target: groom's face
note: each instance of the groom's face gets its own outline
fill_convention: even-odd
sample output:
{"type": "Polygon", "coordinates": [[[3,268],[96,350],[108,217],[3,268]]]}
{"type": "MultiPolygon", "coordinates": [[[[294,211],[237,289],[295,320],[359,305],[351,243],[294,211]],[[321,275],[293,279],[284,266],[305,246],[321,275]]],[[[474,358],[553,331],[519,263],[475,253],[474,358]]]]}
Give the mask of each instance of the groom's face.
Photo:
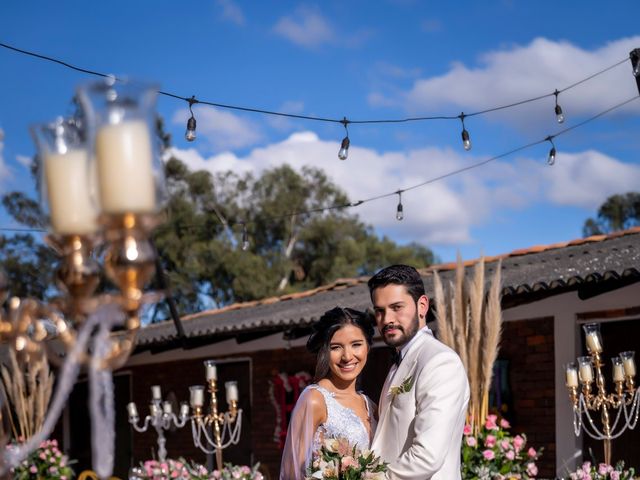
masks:
{"type": "Polygon", "coordinates": [[[393,347],[401,347],[412,339],[420,328],[425,325],[425,319],[428,308],[428,301],[426,296],[421,296],[417,304],[407,291],[406,286],[390,284],[386,286],[375,289],[372,295],[374,310],[377,326],[382,337],[386,344],[393,347]]]}

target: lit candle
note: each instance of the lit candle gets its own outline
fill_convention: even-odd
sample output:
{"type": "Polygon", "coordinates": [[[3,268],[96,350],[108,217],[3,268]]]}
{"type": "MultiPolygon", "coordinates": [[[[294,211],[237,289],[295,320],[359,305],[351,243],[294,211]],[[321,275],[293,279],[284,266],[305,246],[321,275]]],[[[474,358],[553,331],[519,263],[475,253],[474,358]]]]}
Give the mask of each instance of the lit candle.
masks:
{"type": "Polygon", "coordinates": [[[108,124],[99,129],[96,136],[96,154],[98,167],[101,205],[104,213],[147,213],[156,211],[156,199],[152,157],[152,146],[150,133],[147,124],[141,120],[133,120],[115,124],[108,124]]]}
{"type": "Polygon", "coordinates": [[[226,393],[226,397],[227,403],[231,403],[233,401],[238,401],[238,393],[237,382],[234,381],[230,381],[225,383],[226,393]]]}
{"type": "Polygon", "coordinates": [[[586,342],[587,348],[590,353],[602,353],[602,346],[599,334],[600,333],[596,331],[592,331],[586,334],[586,342]]]}
{"type": "Polygon", "coordinates": [[[614,357],[612,358],[613,366],[613,378],[614,382],[620,382],[624,381],[624,370],[622,360],[618,357],[614,357]]]}
{"type": "Polygon", "coordinates": [[[626,352],[620,352],[620,356],[622,360],[624,371],[626,376],[630,377],[634,377],[636,374],[636,368],[634,360],[634,351],[628,351],[626,352]]]}
{"type": "Polygon", "coordinates": [[[217,368],[215,363],[211,360],[207,360],[206,362],[205,360],[206,373],[206,377],[207,381],[212,380],[217,380],[217,368]]]}
{"type": "Polygon", "coordinates": [[[151,387],[152,395],[152,399],[155,400],[161,400],[161,387],[158,385],[154,385],[151,387]]]}
{"type": "Polygon", "coordinates": [[[580,364],[580,369],[579,373],[580,381],[584,383],[589,382],[593,382],[593,368],[591,365],[591,359],[588,357],[580,357],[578,360],[580,364]]]}
{"type": "Polygon", "coordinates": [[[164,402],[163,403],[163,412],[166,414],[171,414],[173,413],[172,406],[171,402],[167,401],[166,401],[164,402]]]}
{"type": "Polygon", "coordinates": [[[190,386],[190,403],[193,408],[197,407],[201,407],[204,403],[204,386],[190,386]]]}
{"type": "Polygon", "coordinates": [[[186,402],[182,402],[181,404],[180,411],[180,416],[181,418],[185,418],[188,417],[189,413],[189,406],[186,402]]]}
{"type": "Polygon", "coordinates": [[[578,387],[578,373],[577,369],[574,364],[569,364],[571,365],[567,366],[566,373],[566,386],[569,387],[578,387]]]}
{"type": "Polygon", "coordinates": [[[95,177],[89,174],[89,165],[87,151],[80,149],[72,149],[63,154],[57,153],[45,153],[43,165],[52,231],[58,234],[87,234],[95,232],[98,228],[97,219],[98,214],[94,203],[97,199],[93,198],[91,194],[95,187],[95,177]]]}
{"type": "Polygon", "coordinates": [[[150,404],[150,413],[153,418],[161,413],[161,409],[159,405],[155,402],[150,404]]]}
{"type": "Polygon", "coordinates": [[[128,402],[127,408],[129,416],[129,418],[138,418],[138,413],[136,405],[134,402],[130,402],[129,404],[128,402]]]}

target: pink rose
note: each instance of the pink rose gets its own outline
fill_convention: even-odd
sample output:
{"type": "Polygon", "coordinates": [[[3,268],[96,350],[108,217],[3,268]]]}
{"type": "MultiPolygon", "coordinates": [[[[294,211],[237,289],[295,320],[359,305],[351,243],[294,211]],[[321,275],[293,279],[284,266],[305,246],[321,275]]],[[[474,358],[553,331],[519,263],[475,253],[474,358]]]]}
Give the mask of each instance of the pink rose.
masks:
{"type": "Polygon", "coordinates": [[[527,453],[530,458],[535,458],[537,454],[536,450],[532,447],[530,447],[527,453]]]}
{"type": "Polygon", "coordinates": [[[466,423],[463,430],[463,434],[466,436],[470,435],[472,433],[472,429],[471,425],[467,424],[466,423]]]}
{"type": "Polygon", "coordinates": [[[483,457],[487,460],[493,460],[495,457],[495,453],[491,450],[487,449],[482,452],[483,457]]]}
{"type": "Polygon", "coordinates": [[[509,450],[510,448],[510,444],[509,440],[503,439],[502,441],[501,439],[500,445],[503,451],[504,450],[509,450]]]}
{"type": "Polygon", "coordinates": [[[485,440],[485,446],[487,447],[491,447],[495,446],[496,442],[496,437],[493,435],[487,435],[486,439],[485,440]]]}
{"type": "Polygon", "coordinates": [[[476,443],[476,438],[472,436],[469,436],[464,439],[469,447],[473,447],[476,446],[477,442],[476,443]]]}
{"type": "Polygon", "coordinates": [[[519,435],[516,435],[513,441],[515,449],[518,451],[523,447],[524,443],[525,443],[524,438],[519,435]]]}
{"type": "Polygon", "coordinates": [[[497,417],[496,415],[488,415],[485,424],[485,428],[490,430],[497,429],[498,429],[498,427],[496,423],[497,417]]]}
{"type": "Polygon", "coordinates": [[[535,463],[531,463],[527,464],[527,473],[530,474],[528,475],[533,477],[536,476],[538,473],[538,469],[535,463]]]}
{"type": "Polygon", "coordinates": [[[513,450],[509,450],[505,453],[505,457],[509,460],[514,460],[515,458],[515,453],[513,450]]]}
{"type": "Polygon", "coordinates": [[[32,465],[29,470],[30,472],[30,473],[34,474],[38,471],[36,466],[34,465],[32,465]]]}
{"type": "Polygon", "coordinates": [[[619,472],[615,470],[610,473],[611,480],[620,480],[620,474],[619,472]]]}
{"type": "Polygon", "coordinates": [[[509,423],[506,419],[502,418],[500,421],[500,427],[506,429],[510,428],[510,424],[509,423]]]}

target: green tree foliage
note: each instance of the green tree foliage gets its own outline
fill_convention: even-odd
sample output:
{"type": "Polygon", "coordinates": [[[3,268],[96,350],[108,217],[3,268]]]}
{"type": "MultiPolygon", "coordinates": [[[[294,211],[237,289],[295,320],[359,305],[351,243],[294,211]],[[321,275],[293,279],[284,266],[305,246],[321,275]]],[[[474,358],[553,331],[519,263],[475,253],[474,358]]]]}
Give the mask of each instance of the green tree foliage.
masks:
{"type": "Polygon", "coordinates": [[[212,301],[219,306],[234,301],[247,301],[314,287],[331,282],[337,278],[371,274],[385,265],[402,262],[422,267],[433,263],[433,253],[425,247],[415,244],[400,247],[387,238],[378,238],[373,231],[345,209],[335,209],[322,213],[290,215],[292,213],[348,204],[348,199],[319,169],[305,168],[299,173],[287,166],[270,169],[257,178],[249,174],[241,176],[229,171],[215,176],[203,171],[192,172],[176,158],[167,161],[166,167],[170,198],[167,221],[156,233],[155,240],[181,311],[198,311],[212,301]],[[243,223],[246,227],[250,243],[246,251],[241,250],[243,223]]]}
{"type": "Polygon", "coordinates": [[[597,217],[587,219],[583,227],[583,235],[586,237],[592,235],[605,234],[626,229],[640,225],[640,192],[627,192],[629,193],[612,195],[599,207],[597,217]]]}

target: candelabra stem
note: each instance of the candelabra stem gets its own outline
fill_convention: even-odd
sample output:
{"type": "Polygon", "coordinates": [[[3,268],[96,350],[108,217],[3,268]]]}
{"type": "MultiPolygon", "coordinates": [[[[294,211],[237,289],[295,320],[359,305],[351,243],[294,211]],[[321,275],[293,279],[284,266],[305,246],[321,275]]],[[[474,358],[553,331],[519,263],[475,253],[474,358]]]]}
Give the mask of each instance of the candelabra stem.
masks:
{"type": "Polygon", "coordinates": [[[158,442],[158,460],[161,462],[165,462],[167,453],[166,446],[166,439],[163,432],[163,427],[161,422],[154,422],[154,426],[156,430],[158,437],[157,444],[158,442]]]}
{"type": "Polygon", "coordinates": [[[611,452],[612,448],[611,443],[611,435],[609,414],[607,405],[603,403],[602,408],[601,415],[605,437],[604,440],[604,451],[605,463],[611,465],[611,452]]]}

